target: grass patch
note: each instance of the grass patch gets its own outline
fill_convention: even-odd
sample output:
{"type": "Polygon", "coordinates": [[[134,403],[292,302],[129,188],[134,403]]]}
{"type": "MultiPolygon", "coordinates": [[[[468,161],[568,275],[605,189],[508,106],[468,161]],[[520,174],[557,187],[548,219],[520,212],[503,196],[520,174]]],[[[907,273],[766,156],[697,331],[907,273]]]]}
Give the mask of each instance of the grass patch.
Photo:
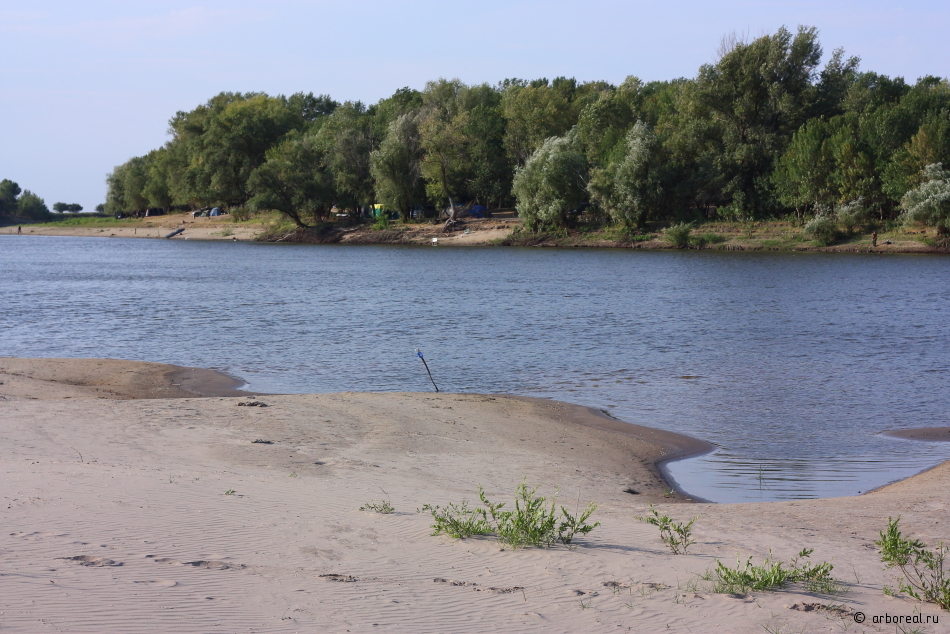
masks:
{"type": "Polygon", "coordinates": [[[638,520],[654,525],[659,529],[661,539],[671,550],[674,555],[687,553],[688,547],[696,541],[692,538],[691,529],[698,516],[691,519],[688,523],[676,522],[668,516],[659,514],[651,503],[650,510],[651,516],[637,517],[638,520]]]}
{"type": "Polygon", "coordinates": [[[726,237],[720,234],[712,232],[704,232],[706,233],[699,234],[693,237],[693,244],[699,248],[701,248],[708,244],[720,244],[726,241],[726,237]]]}
{"type": "MultiPolygon", "coordinates": [[[[950,610],[950,578],[944,569],[947,554],[950,548],[942,542],[932,549],[928,549],[922,541],[903,537],[899,528],[900,517],[895,519],[888,517],[888,527],[880,532],[880,539],[874,543],[879,547],[881,559],[887,569],[897,567],[904,577],[899,582],[898,589],[917,600],[933,603],[946,610],[950,610]]],[[[890,589],[885,588],[885,594],[890,589]]]]}
{"type": "Polygon", "coordinates": [[[516,549],[530,546],[539,547],[549,547],[559,543],[570,546],[576,536],[589,534],[600,522],[588,525],[587,521],[598,507],[591,502],[582,512],[573,514],[561,505],[559,513],[556,502],[557,490],[550,499],[537,494],[538,487],[530,489],[523,480],[516,491],[514,509],[505,510],[506,503],[494,503],[489,500],[481,486],[478,487],[478,495],[482,506],[471,508],[465,500],[458,504],[451,503],[445,507],[426,505],[419,510],[431,512],[434,522],[432,535],[444,533],[456,538],[493,534],[503,544],[516,549]]]}
{"type": "Polygon", "coordinates": [[[535,246],[541,244],[553,244],[557,245],[562,242],[570,239],[570,235],[567,229],[534,231],[521,226],[519,226],[503,238],[498,240],[497,244],[501,246],[535,246]]]}
{"type": "Polygon", "coordinates": [[[80,214],[82,215],[67,216],[49,222],[39,223],[33,226],[39,227],[82,228],[114,227],[125,226],[133,226],[138,224],[137,219],[126,219],[118,220],[111,216],[94,215],[80,214]]]}

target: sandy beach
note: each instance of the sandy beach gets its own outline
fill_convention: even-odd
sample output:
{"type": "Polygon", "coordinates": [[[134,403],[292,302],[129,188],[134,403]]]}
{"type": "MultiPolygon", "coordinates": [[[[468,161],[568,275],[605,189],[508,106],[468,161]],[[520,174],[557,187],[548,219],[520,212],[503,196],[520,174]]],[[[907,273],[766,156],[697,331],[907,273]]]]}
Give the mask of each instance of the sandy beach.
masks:
{"type": "MultiPolygon", "coordinates": [[[[950,632],[950,612],[882,592],[897,585],[895,571],[884,571],[873,543],[889,517],[900,516],[903,532],[928,542],[950,541],[950,463],[858,497],[751,504],[698,504],[683,493],[671,495],[657,464],[708,449],[704,441],[609,419],[588,408],[559,402],[494,395],[427,393],[354,393],[251,396],[236,390],[241,382],[213,371],[139,362],[89,359],[0,359],[0,468],[3,474],[0,543],[0,631],[151,632],[895,632],[894,625],[875,624],[873,616],[918,614],[938,618],[919,632],[950,632]],[[575,547],[505,549],[489,536],[461,540],[430,535],[431,515],[417,512],[422,505],[475,500],[479,484],[492,500],[509,502],[523,478],[572,507],[595,501],[600,525],[575,547]],[[740,595],[716,594],[699,575],[721,560],[728,566],[751,555],[757,564],[770,554],[786,561],[804,548],[813,548],[812,561],[830,561],[847,591],[836,597],[806,592],[802,587],[740,595]],[[671,555],[654,527],[638,521],[651,504],[680,521],[697,516],[694,544],[687,555],[671,555]],[[361,511],[359,506],[387,498],[396,510],[389,514],[361,511]]],[[[908,430],[904,438],[940,439],[948,430],[908,430]]]]}

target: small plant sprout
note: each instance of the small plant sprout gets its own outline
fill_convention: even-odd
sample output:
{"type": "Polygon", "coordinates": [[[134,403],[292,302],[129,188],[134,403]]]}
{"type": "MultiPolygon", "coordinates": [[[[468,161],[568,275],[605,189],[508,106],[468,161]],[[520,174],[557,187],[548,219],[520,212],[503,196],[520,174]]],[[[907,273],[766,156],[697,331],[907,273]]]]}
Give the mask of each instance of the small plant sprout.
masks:
{"type": "Polygon", "coordinates": [[[289,476],[290,477],[295,478],[299,477],[298,476],[294,470],[289,476]]]}
{"type": "Polygon", "coordinates": [[[386,497],[385,499],[379,502],[372,501],[361,506],[359,510],[364,511],[371,511],[383,514],[390,514],[395,510],[390,501],[389,494],[380,487],[380,489],[386,497]]]}
{"type": "Polygon", "coordinates": [[[667,515],[660,515],[651,503],[650,510],[651,516],[640,517],[636,519],[658,527],[661,539],[671,550],[674,555],[687,553],[688,547],[695,542],[691,534],[691,529],[698,516],[691,519],[688,523],[676,522],[667,515]]]}
{"type": "MultiPolygon", "coordinates": [[[[896,519],[888,518],[888,527],[880,532],[880,539],[874,543],[879,547],[881,559],[887,569],[895,567],[899,568],[904,578],[898,581],[898,591],[903,592],[917,600],[934,603],[943,609],[950,610],[950,575],[945,569],[945,563],[950,547],[940,541],[935,548],[929,549],[921,540],[904,538],[899,528],[900,516],[896,519]]],[[[891,588],[884,588],[885,594],[895,594],[891,588]]]]}
{"type": "Polygon", "coordinates": [[[230,496],[235,494],[236,492],[236,490],[232,489],[227,489],[224,494],[230,496]]]}

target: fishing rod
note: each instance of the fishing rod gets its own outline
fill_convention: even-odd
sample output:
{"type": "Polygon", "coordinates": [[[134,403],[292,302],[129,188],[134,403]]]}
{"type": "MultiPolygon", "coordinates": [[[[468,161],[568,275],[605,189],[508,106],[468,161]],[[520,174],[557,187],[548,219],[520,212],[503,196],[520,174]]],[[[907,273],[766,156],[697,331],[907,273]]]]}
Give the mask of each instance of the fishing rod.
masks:
{"type": "Polygon", "coordinates": [[[417,355],[423,363],[426,369],[431,382],[435,388],[436,393],[440,391],[434,380],[422,353],[419,349],[414,349],[417,355]]]}

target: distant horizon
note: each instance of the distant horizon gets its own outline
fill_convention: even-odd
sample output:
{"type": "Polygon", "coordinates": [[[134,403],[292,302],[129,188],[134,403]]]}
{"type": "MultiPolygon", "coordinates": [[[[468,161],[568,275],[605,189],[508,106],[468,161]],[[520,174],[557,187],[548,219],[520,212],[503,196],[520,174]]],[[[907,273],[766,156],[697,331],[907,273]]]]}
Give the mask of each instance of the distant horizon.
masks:
{"type": "Polygon", "coordinates": [[[56,202],[79,203],[86,213],[105,200],[105,176],[117,165],[167,142],[168,120],[179,110],[190,110],[222,91],[328,94],[336,100],[373,104],[404,86],[421,90],[427,82],[443,77],[493,85],[506,78],[575,77],[579,82],[603,80],[617,85],[630,74],[646,82],[694,77],[702,64],[714,62],[720,41],[733,31],[751,38],[801,24],[818,27],[826,61],[836,47],[862,59],[860,68],[913,82],[925,75],[948,77],[942,30],[950,21],[950,7],[940,2],[917,2],[913,6],[847,1],[830,6],[816,1],[762,5],[748,0],[710,4],[682,1],[658,7],[642,3],[592,2],[580,13],[568,2],[486,2],[476,6],[448,7],[427,1],[395,7],[382,2],[368,2],[356,11],[343,2],[309,3],[287,0],[261,8],[253,2],[213,0],[197,5],[180,1],[127,4],[104,0],[82,4],[40,0],[25,10],[0,9],[0,76],[6,89],[0,95],[0,138],[4,138],[0,175],[43,197],[50,208],[56,202]]]}

